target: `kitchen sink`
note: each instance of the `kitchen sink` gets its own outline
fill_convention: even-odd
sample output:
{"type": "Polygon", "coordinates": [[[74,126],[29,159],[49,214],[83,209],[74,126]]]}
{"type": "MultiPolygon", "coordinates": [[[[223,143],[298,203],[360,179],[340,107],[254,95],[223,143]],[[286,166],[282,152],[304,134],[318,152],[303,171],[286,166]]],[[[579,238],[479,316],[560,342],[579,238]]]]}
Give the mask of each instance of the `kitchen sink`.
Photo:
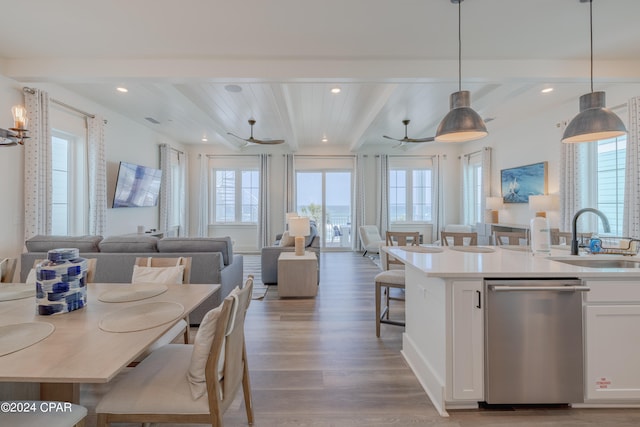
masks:
{"type": "Polygon", "coordinates": [[[640,268],[640,261],[616,259],[605,259],[599,258],[595,259],[583,258],[578,258],[574,259],[551,259],[554,261],[582,267],[599,268],[640,268]]]}

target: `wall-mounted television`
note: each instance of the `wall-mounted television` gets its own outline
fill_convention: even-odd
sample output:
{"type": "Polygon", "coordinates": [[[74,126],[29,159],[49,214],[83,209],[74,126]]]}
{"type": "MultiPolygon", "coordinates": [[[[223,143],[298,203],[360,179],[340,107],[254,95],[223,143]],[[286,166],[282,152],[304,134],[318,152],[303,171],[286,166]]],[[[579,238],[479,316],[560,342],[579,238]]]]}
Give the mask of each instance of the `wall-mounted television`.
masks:
{"type": "Polygon", "coordinates": [[[125,162],[120,162],[118,172],[113,203],[113,208],[130,207],[151,207],[157,205],[159,195],[161,180],[161,170],[134,164],[125,162]]]}

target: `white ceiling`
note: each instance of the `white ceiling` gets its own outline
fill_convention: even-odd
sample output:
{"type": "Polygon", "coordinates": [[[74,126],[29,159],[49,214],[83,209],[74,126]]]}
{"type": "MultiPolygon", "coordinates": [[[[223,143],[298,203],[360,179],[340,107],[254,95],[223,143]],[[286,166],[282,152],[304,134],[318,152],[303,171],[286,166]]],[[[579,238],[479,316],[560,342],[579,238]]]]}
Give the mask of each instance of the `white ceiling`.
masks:
{"type": "MultiPolygon", "coordinates": [[[[448,112],[449,94],[457,90],[457,7],[448,0],[240,0],[113,0],[93,3],[85,0],[35,0],[23,2],[0,0],[5,19],[0,27],[0,53],[3,74],[27,84],[53,82],[104,105],[181,142],[199,144],[204,135],[212,143],[241,151],[243,143],[226,132],[249,136],[248,118],[256,118],[255,138],[285,138],[291,151],[326,142],[353,151],[390,142],[381,135],[404,136],[403,119],[411,119],[409,137],[432,137],[441,118],[448,112]],[[230,84],[240,85],[242,92],[229,92],[224,88],[230,84]],[[116,93],[115,86],[127,86],[128,94],[116,93]],[[341,94],[330,94],[331,87],[341,87],[341,94]],[[150,117],[160,122],[154,125],[144,118],[150,117]]],[[[542,111],[553,105],[574,102],[577,114],[579,96],[589,91],[589,5],[573,0],[467,0],[462,3],[462,89],[472,91],[472,105],[483,117],[495,119],[488,123],[489,131],[524,115],[542,111]],[[539,90],[550,85],[556,90],[544,96],[539,90]]],[[[629,85],[629,95],[640,95],[640,0],[594,0],[594,90],[603,90],[620,85],[629,85]]]]}

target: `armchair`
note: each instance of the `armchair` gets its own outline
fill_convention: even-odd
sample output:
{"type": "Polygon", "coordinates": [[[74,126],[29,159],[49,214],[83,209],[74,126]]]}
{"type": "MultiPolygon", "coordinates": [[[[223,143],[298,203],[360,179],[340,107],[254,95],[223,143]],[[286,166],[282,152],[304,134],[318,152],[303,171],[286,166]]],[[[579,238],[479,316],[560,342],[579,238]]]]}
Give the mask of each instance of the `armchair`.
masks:
{"type": "Polygon", "coordinates": [[[385,244],[385,240],[381,237],[377,226],[373,225],[364,225],[359,227],[359,232],[362,245],[364,249],[363,257],[369,251],[377,253],[381,252],[380,251],[380,246],[385,244]]]}
{"type": "MultiPolygon", "coordinates": [[[[277,284],[278,258],[283,251],[294,251],[294,245],[293,238],[288,238],[288,232],[281,236],[278,236],[278,240],[276,245],[262,248],[261,253],[261,279],[264,284],[277,284]]],[[[318,265],[320,265],[320,237],[318,233],[316,224],[312,222],[310,225],[310,235],[305,238],[305,250],[315,252],[318,259],[318,265]]],[[[318,269],[318,284],[319,282],[319,273],[320,269],[318,269]]]]}

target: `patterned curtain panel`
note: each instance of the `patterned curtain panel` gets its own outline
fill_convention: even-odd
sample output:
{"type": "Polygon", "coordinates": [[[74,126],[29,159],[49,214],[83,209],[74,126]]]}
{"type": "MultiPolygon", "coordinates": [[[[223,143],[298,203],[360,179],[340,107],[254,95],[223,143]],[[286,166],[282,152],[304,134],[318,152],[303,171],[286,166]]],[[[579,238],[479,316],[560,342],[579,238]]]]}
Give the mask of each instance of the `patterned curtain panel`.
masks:
{"type": "Polygon", "coordinates": [[[580,155],[580,144],[574,144],[564,143],[561,147],[560,176],[560,225],[561,231],[566,231],[571,230],[571,226],[572,216],[582,207],[582,201],[580,181],[581,166],[580,155]]]}
{"type": "Polygon", "coordinates": [[[628,106],[629,116],[628,134],[626,152],[626,171],[623,222],[623,235],[640,239],[640,97],[636,97],[629,100],[628,106]]]}
{"type": "Polygon", "coordinates": [[[171,163],[171,147],[167,144],[160,144],[159,148],[160,152],[160,168],[162,172],[160,191],[160,199],[159,203],[160,207],[160,217],[159,226],[162,231],[166,233],[169,232],[175,218],[171,218],[171,208],[174,202],[173,195],[173,189],[171,163]]]}
{"type": "Polygon", "coordinates": [[[99,116],[87,117],[87,137],[89,208],[89,234],[94,235],[103,235],[106,230],[107,190],[107,186],[105,144],[105,120],[99,116]]]}
{"type": "Polygon", "coordinates": [[[270,199],[269,183],[270,167],[270,155],[266,154],[260,154],[260,167],[259,172],[260,178],[259,187],[260,185],[259,204],[258,226],[257,230],[258,236],[258,242],[260,242],[260,248],[270,246],[270,229],[269,225],[270,199]]]}
{"type": "Polygon", "coordinates": [[[208,164],[208,160],[207,156],[203,154],[198,154],[199,164],[198,200],[196,201],[197,217],[197,237],[208,237],[208,214],[209,194],[208,175],[209,171],[208,164]]]}
{"type": "Polygon", "coordinates": [[[377,187],[379,191],[379,199],[376,223],[380,232],[381,236],[385,235],[389,228],[389,160],[388,155],[383,154],[378,157],[377,187]]]}
{"type": "Polygon", "coordinates": [[[366,160],[366,156],[362,155],[357,155],[355,159],[355,163],[354,167],[355,173],[353,197],[354,214],[353,217],[351,230],[352,240],[352,249],[358,251],[363,250],[361,242],[359,238],[359,227],[365,224],[365,208],[366,204],[365,189],[366,160]]]}
{"type": "MultiPolygon", "coordinates": [[[[294,154],[285,154],[284,157],[284,206],[283,206],[285,214],[288,212],[292,212],[296,211],[295,202],[295,177],[294,154]]],[[[286,230],[286,218],[283,218],[283,230],[286,230]]]]}
{"type": "Polygon", "coordinates": [[[491,196],[491,167],[492,147],[484,147],[482,150],[482,161],[481,159],[482,167],[482,193],[481,208],[481,212],[485,212],[486,206],[486,198],[491,196]]]}
{"type": "Polygon", "coordinates": [[[52,227],[52,216],[51,212],[52,202],[52,179],[51,140],[51,129],[49,115],[50,103],[48,93],[37,89],[25,91],[25,104],[30,125],[30,138],[24,147],[24,195],[25,217],[24,236],[25,240],[39,234],[50,235],[52,227]]]}

